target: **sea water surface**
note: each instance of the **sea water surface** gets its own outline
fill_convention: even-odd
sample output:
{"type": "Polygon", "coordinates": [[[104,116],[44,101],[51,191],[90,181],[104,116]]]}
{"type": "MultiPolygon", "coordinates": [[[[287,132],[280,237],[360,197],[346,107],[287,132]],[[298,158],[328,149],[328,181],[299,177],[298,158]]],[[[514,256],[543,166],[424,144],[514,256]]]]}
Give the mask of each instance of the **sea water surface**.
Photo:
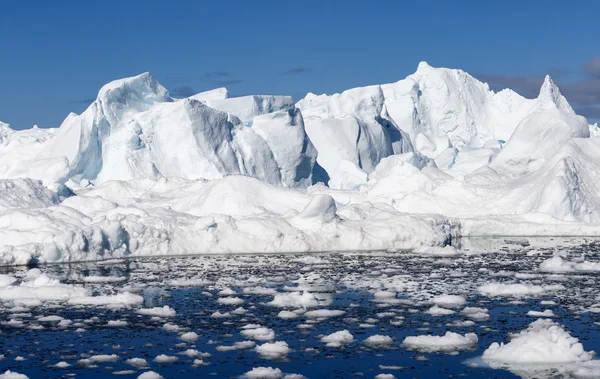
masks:
{"type": "MultiPolygon", "coordinates": [[[[42,271],[67,283],[92,289],[95,294],[109,295],[127,291],[140,294],[144,299],[142,306],[71,306],[61,302],[44,302],[40,305],[20,305],[18,300],[0,301],[0,373],[10,370],[35,378],[135,378],[147,371],[153,371],[165,378],[238,378],[258,366],[279,369],[274,378],[295,374],[308,378],[383,378],[424,378],[465,378],[566,377],[555,368],[528,374],[518,370],[493,369],[479,362],[482,352],[494,342],[508,342],[510,334],[524,329],[537,318],[527,316],[527,311],[551,309],[557,321],[582,342],[585,350],[600,351],[599,315],[597,308],[600,272],[544,273],[538,271],[539,263],[559,253],[568,259],[600,260],[600,244],[590,240],[558,238],[544,240],[537,245],[523,240],[512,241],[503,239],[470,241],[461,246],[459,255],[435,256],[396,252],[200,256],[135,258],[117,261],[39,266],[42,271]],[[412,351],[402,344],[405,336],[442,335],[447,331],[476,334],[479,342],[469,348],[443,352],[412,351]],[[477,291],[480,286],[490,282],[551,286],[559,284],[565,288],[534,296],[486,296],[477,291]],[[467,301],[444,315],[431,315],[432,299],[440,295],[462,295],[467,301]],[[341,347],[326,346],[321,337],[346,329],[354,339],[341,347]],[[257,353],[256,346],[275,341],[285,342],[288,348],[268,355],[257,353]],[[471,320],[460,311],[465,307],[486,308],[489,319],[471,320]],[[174,309],[175,315],[145,315],[138,312],[140,308],[165,307],[174,309]],[[272,304],[276,295],[295,293],[296,304],[272,304]],[[391,336],[391,342],[379,344],[364,343],[372,335],[391,336]],[[265,328],[259,333],[244,333],[259,326],[265,328]]],[[[18,277],[26,275],[28,267],[3,267],[0,272],[18,277]]]]}

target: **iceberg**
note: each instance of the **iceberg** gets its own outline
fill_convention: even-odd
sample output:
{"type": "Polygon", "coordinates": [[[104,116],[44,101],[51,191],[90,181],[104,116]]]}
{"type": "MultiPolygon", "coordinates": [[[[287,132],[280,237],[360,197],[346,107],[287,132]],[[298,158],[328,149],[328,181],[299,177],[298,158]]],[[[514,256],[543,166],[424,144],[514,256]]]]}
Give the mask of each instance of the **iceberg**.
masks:
{"type": "MultiPolygon", "coordinates": [[[[449,245],[457,238],[467,236],[600,236],[600,140],[595,126],[576,114],[551,78],[547,76],[536,99],[527,99],[508,89],[498,92],[463,71],[433,67],[421,61],[415,73],[395,83],[356,88],[332,95],[310,94],[296,102],[289,96],[255,95],[233,98],[224,87],[179,99],[174,97],[149,73],[110,82],[100,89],[97,97],[82,114],[69,114],[59,128],[15,130],[0,122],[0,265],[116,259],[132,256],[213,253],[307,252],[381,249],[392,251],[413,249],[424,254],[456,256],[462,251],[449,245]]],[[[489,295],[499,295],[503,288],[490,289],[489,295]]]]}

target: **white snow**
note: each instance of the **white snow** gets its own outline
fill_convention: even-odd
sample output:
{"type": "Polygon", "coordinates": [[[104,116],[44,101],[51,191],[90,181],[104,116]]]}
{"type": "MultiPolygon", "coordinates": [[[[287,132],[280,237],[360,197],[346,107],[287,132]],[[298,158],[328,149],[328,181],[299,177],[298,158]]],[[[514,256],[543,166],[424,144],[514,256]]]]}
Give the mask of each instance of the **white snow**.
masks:
{"type": "Polygon", "coordinates": [[[0,375],[0,379],[28,379],[28,376],[8,370],[1,374],[0,375]]]}
{"type": "Polygon", "coordinates": [[[372,335],[363,341],[363,343],[367,346],[371,348],[386,348],[390,346],[394,343],[394,341],[391,337],[384,335],[372,335]]]}
{"type": "Polygon", "coordinates": [[[405,338],[402,343],[406,348],[427,352],[434,352],[438,351],[447,352],[452,352],[471,349],[477,345],[478,341],[478,337],[473,333],[467,333],[464,336],[453,332],[447,331],[444,335],[440,336],[431,335],[411,336],[405,338]]]}
{"type": "MultiPolygon", "coordinates": [[[[182,99],[173,99],[150,73],[113,81],[100,88],[97,98],[81,115],[69,114],[59,128],[16,130],[0,124],[0,265],[113,259],[152,255],[245,252],[308,252],[354,250],[411,250],[424,255],[454,257],[465,253],[447,244],[461,236],[600,236],[600,138],[589,138],[597,129],[575,113],[550,77],[546,78],[536,99],[525,99],[509,89],[497,93],[462,70],[433,67],[421,61],[415,73],[398,82],[352,89],[333,95],[309,94],[294,105],[291,97],[260,95],[231,97],[224,87],[182,99]]],[[[92,295],[84,288],[62,285],[50,290],[9,282],[13,279],[0,276],[0,298],[67,299],[92,295]]],[[[600,271],[598,262],[565,262],[555,258],[541,265],[540,272],[600,271]]],[[[272,305],[293,308],[316,307],[308,294],[299,294],[294,299],[275,298],[272,305]]],[[[120,276],[88,277],[81,279],[87,283],[120,282],[120,276]]],[[[308,265],[327,264],[316,259],[298,263],[308,265]]],[[[518,291],[536,295],[538,290],[512,288],[518,291]]],[[[486,287],[487,293],[503,292],[486,287]]]]}
{"type": "Polygon", "coordinates": [[[558,324],[548,319],[539,319],[529,325],[529,327],[511,338],[510,342],[498,344],[496,341],[485,350],[482,357],[484,361],[500,364],[540,364],[555,365],[563,363],[585,362],[591,360],[594,353],[585,351],[582,345],[577,338],[573,337],[558,324]]]}
{"type": "Polygon", "coordinates": [[[268,342],[258,346],[256,346],[255,350],[262,358],[269,359],[280,359],[286,356],[290,351],[287,343],[282,341],[277,341],[272,343],[268,342]]]}
{"type": "Polygon", "coordinates": [[[242,376],[247,379],[277,379],[282,378],[283,374],[281,370],[277,368],[267,367],[256,367],[249,371],[242,376]]]}
{"type": "Polygon", "coordinates": [[[138,379],[165,379],[161,375],[153,371],[148,371],[141,374],[136,378],[138,379]]]}
{"type": "Polygon", "coordinates": [[[544,286],[528,284],[518,283],[507,284],[503,283],[489,283],[483,285],[478,288],[479,293],[484,295],[491,296],[525,297],[536,296],[552,293],[564,289],[564,286],[560,285],[550,285],[544,286]]]}
{"type": "Polygon", "coordinates": [[[462,296],[456,295],[442,295],[434,298],[433,303],[439,307],[446,308],[457,308],[462,306],[466,303],[466,299],[462,296]]]}
{"type": "Polygon", "coordinates": [[[243,327],[241,334],[245,337],[259,341],[269,341],[275,339],[275,334],[274,330],[269,328],[254,324],[250,324],[243,327]]]}
{"type": "Polygon", "coordinates": [[[354,339],[354,336],[347,330],[342,330],[322,337],[320,340],[321,342],[326,343],[326,346],[331,347],[339,348],[351,343],[354,339]]]}
{"type": "Polygon", "coordinates": [[[167,305],[163,306],[164,307],[145,308],[137,310],[137,313],[143,315],[149,316],[166,317],[175,317],[176,315],[176,311],[172,308],[167,305]]]}
{"type": "Polygon", "coordinates": [[[199,339],[199,335],[197,333],[193,332],[186,332],[188,333],[183,333],[179,338],[186,342],[194,342],[198,340],[199,339]]]}
{"type": "Polygon", "coordinates": [[[175,356],[171,356],[163,354],[160,354],[154,358],[154,361],[158,363],[174,363],[178,361],[180,359],[179,358],[175,356]]]}

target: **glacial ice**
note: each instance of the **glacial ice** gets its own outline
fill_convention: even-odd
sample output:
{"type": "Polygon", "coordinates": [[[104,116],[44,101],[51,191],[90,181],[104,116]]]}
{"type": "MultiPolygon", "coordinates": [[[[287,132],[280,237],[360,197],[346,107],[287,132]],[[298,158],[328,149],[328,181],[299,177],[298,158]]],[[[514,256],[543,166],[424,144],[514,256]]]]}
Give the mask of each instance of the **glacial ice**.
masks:
{"type": "MultiPolygon", "coordinates": [[[[231,97],[224,87],[177,100],[149,73],[114,81],[101,88],[96,99],[81,115],[69,114],[58,129],[12,130],[8,124],[0,123],[0,263],[6,265],[112,259],[148,255],[214,253],[297,252],[342,250],[411,249],[432,255],[461,255],[460,249],[445,246],[457,238],[467,236],[600,236],[600,133],[581,116],[577,116],[550,77],[546,78],[536,99],[526,99],[508,89],[496,93],[462,70],[435,68],[422,61],[415,74],[395,83],[351,89],[335,95],[308,95],[295,104],[289,96],[255,96],[231,97]]],[[[597,267],[576,263],[565,271],[592,271],[597,267]]]]}

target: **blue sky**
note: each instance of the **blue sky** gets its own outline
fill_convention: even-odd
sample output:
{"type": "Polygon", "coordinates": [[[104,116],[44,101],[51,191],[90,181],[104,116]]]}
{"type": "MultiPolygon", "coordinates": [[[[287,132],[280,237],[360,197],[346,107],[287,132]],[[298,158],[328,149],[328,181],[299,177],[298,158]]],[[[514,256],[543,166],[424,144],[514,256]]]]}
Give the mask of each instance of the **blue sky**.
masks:
{"type": "Polygon", "coordinates": [[[69,112],[82,112],[104,84],[112,80],[149,71],[170,91],[183,94],[225,86],[234,94],[290,94],[299,99],[308,92],[331,93],[358,86],[396,81],[414,72],[419,61],[426,60],[432,65],[462,69],[490,83],[493,88],[513,87],[526,96],[534,96],[546,73],[551,73],[573,105],[589,118],[600,118],[600,57],[599,26],[600,2],[594,1],[405,1],[235,1],[70,1],[34,1],[0,0],[0,119],[18,129],[39,125],[43,127],[57,127],[69,112]]]}

